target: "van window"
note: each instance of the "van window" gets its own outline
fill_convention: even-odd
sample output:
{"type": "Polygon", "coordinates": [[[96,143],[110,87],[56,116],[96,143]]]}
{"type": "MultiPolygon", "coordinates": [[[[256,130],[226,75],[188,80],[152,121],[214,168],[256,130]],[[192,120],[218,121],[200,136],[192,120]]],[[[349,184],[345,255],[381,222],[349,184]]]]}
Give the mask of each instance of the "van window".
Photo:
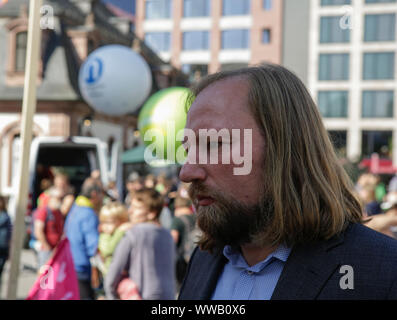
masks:
{"type": "Polygon", "coordinates": [[[68,146],[67,144],[59,145],[48,145],[42,144],[39,149],[35,172],[36,172],[33,183],[32,204],[34,209],[37,205],[37,200],[41,192],[40,188],[41,180],[46,177],[39,174],[39,172],[48,172],[51,168],[55,168],[64,172],[68,175],[70,183],[74,188],[76,196],[80,192],[82,184],[87,177],[89,177],[93,170],[99,169],[99,162],[96,146],[86,146],[78,145],[68,146]]]}

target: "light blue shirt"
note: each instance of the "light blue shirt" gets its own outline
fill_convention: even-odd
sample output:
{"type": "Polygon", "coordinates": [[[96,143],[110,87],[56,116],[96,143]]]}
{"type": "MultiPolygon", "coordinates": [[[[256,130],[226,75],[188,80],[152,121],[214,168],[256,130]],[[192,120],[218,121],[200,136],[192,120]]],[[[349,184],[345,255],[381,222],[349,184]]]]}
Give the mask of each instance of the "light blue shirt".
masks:
{"type": "Polygon", "coordinates": [[[251,267],[248,265],[241,253],[237,250],[229,246],[225,246],[223,252],[224,256],[229,260],[226,264],[220,276],[211,300],[270,300],[285,264],[289,256],[291,249],[281,245],[264,260],[251,267]]]}

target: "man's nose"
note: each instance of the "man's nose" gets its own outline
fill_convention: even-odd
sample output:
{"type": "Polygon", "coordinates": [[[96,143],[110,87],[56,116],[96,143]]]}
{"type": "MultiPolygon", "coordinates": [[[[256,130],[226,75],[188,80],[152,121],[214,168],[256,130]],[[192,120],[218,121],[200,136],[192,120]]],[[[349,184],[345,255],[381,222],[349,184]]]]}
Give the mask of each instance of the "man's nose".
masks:
{"type": "Polygon", "coordinates": [[[182,167],[179,176],[180,180],[184,182],[188,183],[192,182],[196,180],[200,180],[204,181],[206,178],[206,173],[205,169],[200,166],[200,165],[188,163],[185,163],[182,167]]]}

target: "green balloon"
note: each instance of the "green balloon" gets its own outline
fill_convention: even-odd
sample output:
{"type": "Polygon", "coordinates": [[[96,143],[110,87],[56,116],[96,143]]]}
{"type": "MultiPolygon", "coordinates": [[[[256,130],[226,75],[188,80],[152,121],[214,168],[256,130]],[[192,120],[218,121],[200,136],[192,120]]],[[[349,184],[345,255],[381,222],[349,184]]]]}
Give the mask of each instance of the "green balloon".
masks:
{"type": "Polygon", "coordinates": [[[173,87],[161,90],[150,97],[144,105],[140,112],[138,119],[138,127],[141,137],[146,145],[149,146],[154,155],[160,159],[165,159],[173,161],[177,161],[177,153],[181,145],[181,141],[177,141],[177,134],[185,128],[187,114],[186,110],[188,97],[191,92],[188,88],[180,87],[173,87]]]}

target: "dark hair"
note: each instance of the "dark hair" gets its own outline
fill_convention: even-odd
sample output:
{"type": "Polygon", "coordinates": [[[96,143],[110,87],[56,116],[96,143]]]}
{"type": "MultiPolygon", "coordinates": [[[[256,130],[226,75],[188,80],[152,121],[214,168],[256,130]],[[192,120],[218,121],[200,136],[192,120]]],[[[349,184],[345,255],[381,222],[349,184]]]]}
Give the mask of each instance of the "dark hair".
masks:
{"type": "Polygon", "coordinates": [[[344,230],[350,222],[361,222],[363,209],[355,194],[352,182],[339,162],[317,107],[303,83],[291,72],[282,66],[271,64],[262,65],[212,74],[206,77],[194,87],[186,105],[191,105],[197,95],[206,88],[216,82],[232,78],[240,79],[249,85],[248,107],[256,121],[266,142],[263,147],[266,160],[264,170],[268,195],[273,200],[274,214],[268,230],[263,236],[272,244],[306,242],[318,239],[328,239],[344,230]]]}
{"type": "Polygon", "coordinates": [[[89,177],[84,181],[80,194],[88,198],[91,198],[91,193],[94,191],[98,193],[99,193],[103,192],[103,188],[102,184],[98,179],[89,177]]]}
{"type": "Polygon", "coordinates": [[[136,201],[142,202],[147,207],[149,211],[156,214],[156,219],[159,217],[162,210],[164,206],[164,198],[160,193],[155,190],[151,188],[144,188],[140,190],[135,191],[134,198],[136,201]]]}

